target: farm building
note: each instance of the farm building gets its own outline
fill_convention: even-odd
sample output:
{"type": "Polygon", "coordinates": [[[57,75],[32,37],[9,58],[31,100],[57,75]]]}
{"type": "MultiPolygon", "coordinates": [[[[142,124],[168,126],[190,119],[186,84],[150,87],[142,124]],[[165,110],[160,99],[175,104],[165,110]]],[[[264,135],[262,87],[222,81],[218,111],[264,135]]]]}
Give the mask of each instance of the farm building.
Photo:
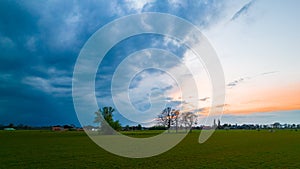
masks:
{"type": "Polygon", "coordinates": [[[63,127],[59,126],[52,126],[52,131],[63,131],[65,129],[63,127]]]}

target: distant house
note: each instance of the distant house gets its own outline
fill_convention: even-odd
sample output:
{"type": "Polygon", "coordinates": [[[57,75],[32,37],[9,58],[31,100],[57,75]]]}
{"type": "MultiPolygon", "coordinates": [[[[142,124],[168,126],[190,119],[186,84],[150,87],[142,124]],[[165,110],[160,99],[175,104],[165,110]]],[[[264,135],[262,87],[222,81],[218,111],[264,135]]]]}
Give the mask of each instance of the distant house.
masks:
{"type": "Polygon", "coordinates": [[[73,125],[64,125],[63,128],[65,131],[76,131],[77,130],[75,126],[73,125]]]}
{"type": "Polygon", "coordinates": [[[91,131],[99,131],[99,129],[97,128],[92,128],[91,131]]]}
{"type": "Polygon", "coordinates": [[[59,125],[55,125],[57,126],[52,126],[52,131],[82,131],[84,130],[79,128],[78,130],[75,126],[76,125],[65,125],[61,126],[59,125]]]}
{"type": "Polygon", "coordinates": [[[202,130],[210,130],[214,128],[210,126],[202,126],[202,130]]]}
{"type": "Polygon", "coordinates": [[[9,131],[14,131],[16,129],[12,128],[4,128],[4,130],[9,131]]]}
{"type": "Polygon", "coordinates": [[[52,126],[52,131],[63,131],[65,129],[63,127],[59,126],[52,126]]]}

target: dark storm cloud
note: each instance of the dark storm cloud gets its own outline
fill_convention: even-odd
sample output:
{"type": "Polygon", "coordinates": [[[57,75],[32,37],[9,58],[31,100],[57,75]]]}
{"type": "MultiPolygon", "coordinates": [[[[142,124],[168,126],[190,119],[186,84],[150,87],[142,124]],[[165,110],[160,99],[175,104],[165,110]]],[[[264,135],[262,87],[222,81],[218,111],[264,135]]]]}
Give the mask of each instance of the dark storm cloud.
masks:
{"type": "MultiPolygon", "coordinates": [[[[2,0],[0,3],[0,110],[0,123],[6,124],[12,122],[33,125],[44,125],[70,123],[78,123],[73,107],[71,92],[71,81],[73,69],[76,59],[82,47],[88,38],[98,29],[107,23],[121,16],[138,12],[119,1],[89,1],[85,2],[79,1],[32,1],[34,0],[20,1],[2,0]]],[[[143,11],[151,11],[166,12],[177,15],[203,26],[208,24],[208,18],[213,21],[217,19],[218,14],[216,11],[223,7],[214,2],[205,5],[204,2],[194,2],[187,5],[180,5],[176,6],[160,1],[147,4],[143,7],[143,11]],[[188,13],[194,13],[190,16],[188,13]]],[[[112,75],[111,71],[119,62],[115,62],[119,56],[123,57],[124,51],[131,52],[137,49],[132,44],[132,51],[128,45],[121,50],[115,57],[108,57],[103,62],[107,69],[103,65],[100,69],[106,71],[100,77],[103,79],[109,79],[112,75]]],[[[110,84],[105,81],[95,88],[106,89],[110,88],[110,84]]],[[[103,95],[110,95],[104,91],[103,95]]]]}
{"type": "MultiPolygon", "coordinates": [[[[0,82],[0,123],[4,124],[9,123],[25,123],[31,125],[44,125],[60,123],[78,123],[73,107],[71,93],[71,82],[73,67],[77,56],[80,49],[89,36],[100,26],[106,22],[104,19],[94,18],[97,14],[89,15],[93,18],[76,20],[76,11],[81,12],[82,17],[93,11],[99,11],[93,6],[89,6],[92,11],[81,11],[78,7],[75,1],[70,3],[55,1],[51,2],[15,1],[0,1],[0,48],[1,52],[0,63],[0,71],[1,75],[0,82]],[[84,21],[91,21],[91,19],[99,20],[85,25],[84,21]],[[83,28],[89,26],[87,30],[83,28]]],[[[101,17],[107,17],[102,14],[101,17]]]]}
{"type": "MultiPolygon", "coordinates": [[[[73,67],[79,52],[82,46],[92,33],[105,24],[123,14],[129,14],[135,11],[127,11],[126,6],[116,1],[91,1],[83,3],[79,1],[47,1],[41,2],[28,0],[30,1],[0,1],[0,31],[1,55],[0,60],[1,86],[0,90],[1,94],[1,116],[0,123],[24,121],[34,125],[39,124],[51,124],[59,122],[72,122],[76,121],[76,117],[73,107],[71,95],[71,82],[73,67]]],[[[118,65],[112,61],[116,58],[108,58],[107,61],[112,68],[111,64],[118,65]]],[[[109,88],[108,82],[105,87],[109,88]]],[[[109,69],[105,72],[111,72],[109,69]]]]}

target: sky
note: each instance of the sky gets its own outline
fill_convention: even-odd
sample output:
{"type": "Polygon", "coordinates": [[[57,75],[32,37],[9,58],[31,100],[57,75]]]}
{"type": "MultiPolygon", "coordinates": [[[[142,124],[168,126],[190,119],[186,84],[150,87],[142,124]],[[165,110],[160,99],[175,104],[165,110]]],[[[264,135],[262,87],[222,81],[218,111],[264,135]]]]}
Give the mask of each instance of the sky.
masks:
{"type": "MultiPolygon", "coordinates": [[[[114,20],[127,15],[148,12],[157,12],[171,14],[184,19],[198,27],[214,48],[222,65],[226,86],[226,97],[223,115],[221,123],[262,123],[267,124],[276,122],[300,124],[300,36],[299,32],[300,28],[300,2],[296,0],[289,0],[284,2],[277,0],[270,1],[264,0],[243,0],[237,1],[231,0],[193,1],[165,0],[85,1],[64,1],[54,0],[41,2],[32,0],[20,1],[1,0],[0,6],[0,124],[6,125],[10,123],[38,126],[62,124],[72,124],[79,125],[82,120],[78,119],[74,108],[72,94],[72,81],[74,66],[81,50],[86,42],[96,31],[114,20]]],[[[204,120],[210,106],[212,93],[209,78],[204,66],[199,62],[194,60],[194,54],[182,43],[165,36],[154,34],[141,34],[122,40],[109,51],[99,65],[96,77],[95,90],[99,107],[108,106],[117,107],[113,102],[124,99],[124,93],[128,95],[133,108],[137,110],[136,114],[128,109],[121,112],[116,110],[115,118],[120,120],[121,124],[137,124],[133,122],[141,118],[143,123],[153,120],[158,114],[147,112],[156,101],[164,106],[170,106],[197,113],[200,117],[199,121],[204,120]],[[149,55],[145,50],[151,48],[169,51],[157,59],[160,66],[164,66],[164,70],[154,69],[148,69],[138,72],[131,78],[126,91],[114,93],[118,96],[114,101],[111,92],[112,79],[119,65],[126,65],[122,75],[117,80],[119,89],[123,89],[123,81],[127,76],[125,71],[131,71],[141,64],[140,57],[149,55]],[[190,69],[196,73],[192,76],[181,71],[190,69]],[[179,86],[175,75],[182,75],[183,79],[179,86]],[[179,60],[166,58],[172,54],[178,55],[179,60]],[[188,99],[182,99],[182,90],[188,99]]],[[[83,123],[88,125],[93,119],[93,112],[89,112],[83,123]]],[[[152,55],[148,57],[158,57],[152,55]]]]}

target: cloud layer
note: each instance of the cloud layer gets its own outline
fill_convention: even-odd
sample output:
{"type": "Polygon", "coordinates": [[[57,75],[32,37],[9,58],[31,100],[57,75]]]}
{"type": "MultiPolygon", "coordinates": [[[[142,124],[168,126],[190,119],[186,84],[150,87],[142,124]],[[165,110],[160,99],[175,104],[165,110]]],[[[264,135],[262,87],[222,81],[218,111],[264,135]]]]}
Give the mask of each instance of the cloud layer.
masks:
{"type": "MultiPolygon", "coordinates": [[[[272,83],[282,90],[281,86],[287,86],[300,84],[299,65],[299,33],[300,25],[297,21],[300,15],[298,10],[299,2],[295,0],[285,4],[275,1],[271,4],[267,2],[255,1],[207,1],[147,0],[137,1],[127,0],[122,2],[117,0],[107,1],[46,1],[40,2],[31,0],[25,1],[17,1],[1,0],[0,5],[0,105],[0,124],[15,123],[21,123],[31,125],[51,125],[69,123],[79,124],[73,106],[71,93],[73,68],[80,51],[86,41],[93,33],[106,24],[122,16],[144,12],[159,12],[173,14],[189,21],[203,30],[217,50],[224,68],[228,86],[231,90],[232,94],[232,102],[236,102],[239,95],[247,90],[256,91],[257,86],[264,89],[272,83]],[[244,89],[238,88],[239,84],[245,84],[244,89]],[[244,74],[258,76],[245,77],[244,74]],[[270,71],[276,70],[276,74],[270,71]],[[271,73],[275,74],[271,79],[271,73]],[[267,80],[262,79],[263,75],[267,80]]],[[[116,67],[127,55],[138,50],[151,47],[166,49],[184,58],[190,55],[181,44],[165,37],[148,35],[132,37],[117,45],[107,53],[106,57],[100,65],[96,79],[96,93],[100,106],[111,104],[110,95],[110,80],[116,67]]],[[[198,84],[202,90],[199,98],[190,98],[190,100],[195,99],[206,107],[210,99],[207,84],[198,84]]],[[[180,100],[175,91],[168,99],[174,103],[180,100]]],[[[140,85],[138,78],[132,84],[132,89],[140,85]]],[[[287,93],[296,93],[298,89],[293,90],[287,93]]],[[[147,103],[140,104],[147,109],[147,103]]],[[[292,103],[295,110],[297,107],[296,103],[292,103]]],[[[120,115],[115,116],[122,119],[120,115]]]]}

